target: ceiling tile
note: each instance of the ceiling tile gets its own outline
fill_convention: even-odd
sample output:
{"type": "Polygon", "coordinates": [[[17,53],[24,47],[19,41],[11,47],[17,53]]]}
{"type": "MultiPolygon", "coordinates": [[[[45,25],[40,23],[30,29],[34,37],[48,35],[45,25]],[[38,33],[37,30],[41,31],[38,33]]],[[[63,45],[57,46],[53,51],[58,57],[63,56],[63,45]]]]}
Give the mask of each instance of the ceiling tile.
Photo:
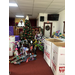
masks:
{"type": "Polygon", "coordinates": [[[32,7],[34,5],[32,4],[27,4],[21,3],[17,5],[20,7],[32,7]]]}
{"type": "Polygon", "coordinates": [[[34,10],[45,10],[47,8],[34,8],[34,10]]]}
{"type": "Polygon", "coordinates": [[[24,13],[15,12],[12,14],[20,15],[24,15],[24,13]]]}
{"type": "Polygon", "coordinates": [[[44,12],[48,13],[51,12],[56,12],[58,10],[56,9],[48,9],[44,12]]]}
{"type": "Polygon", "coordinates": [[[34,0],[17,0],[18,3],[27,3],[25,4],[30,3],[31,3],[32,5],[33,1],[34,0]]]}
{"type": "Polygon", "coordinates": [[[35,2],[50,2],[54,0],[52,0],[35,0],[35,2]]]}
{"type": "Polygon", "coordinates": [[[9,7],[9,15],[13,17],[13,16],[18,15],[22,15],[26,16],[26,14],[31,14],[33,15],[29,17],[32,18],[37,18],[37,17],[39,13],[56,13],[61,11],[65,9],[65,0],[9,0],[9,2],[16,2],[18,5],[18,7],[13,8],[15,7],[9,7]],[[33,1],[34,1],[34,2],[33,3],[33,1]],[[63,7],[63,8],[62,9],[62,7],[63,7]]]}
{"type": "Polygon", "coordinates": [[[24,9],[25,10],[20,10],[23,12],[32,12],[32,10],[24,9]]]}
{"type": "Polygon", "coordinates": [[[28,12],[26,11],[25,13],[25,11],[21,13],[26,14],[32,14],[32,11],[28,12]]]}
{"type": "Polygon", "coordinates": [[[47,5],[51,3],[49,2],[34,2],[34,4],[42,4],[47,5]]]}
{"type": "Polygon", "coordinates": [[[55,8],[54,10],[53,8],[51,9],[52,8],[48,9],[45,11],[49,11],[52,10],[50,11],[58,10],[60,8],[55,8]]]}
{"type": "Polygon", "coordinates": [[[33,0],[17,0],[15,1],[27,2],[33,2],[33,0]]]}
{"type": "Polygon", "coordinates": [[[53,14],[57,12],[55,11],[45,11],[45,13],[52,13],[53,14]]]}
{"type": "Polygon", "coordinates": [[[9,0],[9,3],[15,3],[17,1],[13,0],[9,0]]]}
{"type": "Polygon", "coordinates": [[[39,5],[34,5],[34,8],[46,8],[48,6],[39,6],[41,5],[37,6],[39,5]]]}
{"type": "Polygon", "coordinates": [[[57,6],[65,6],[65,4],[63,3],[53,3],[49,4],[51,5],[54,6],[52,5],[57,6]]]}
{"type": "Polygon", "coordinates": [[[33,10],[33,12],[38,12],[36,13],[44,12],[44,10],[33,10]]]}
{"type": "Polygon", "coordinates": [[[38,4],[34,4],[34,7],[48,7],[48,5],[44,5],[38,4]]]}
{"type": "Polygon", "coordinates": [[[60,7],[56,5],[57,6],[51,5],[47,8],[49,9],[50,8],[61,8],[63,6],[60,6],[60,7]]]}
{"type": "Polygon", "coordinates": [[[9,7],[10,12],[12,9],[12,11],[19,10],[19,8],[17,7],[9,7]]]}
{"type": "Polygon", "coordinates": [[[29,11],[22,11],[22,13],[27,14],[28,13],[32,13],[32,11],[31,11],[27,10],[29,11]]]}
{"type": "Polygon", "coordinates": [[[62,8],[56,11],[57,12],[59,13],[60,12],[66,9],[64,8],[66,7],[62,7],[62,8]]]}
{"type": "Polygon", "coordinates": [[[26,9],[31,10],[32,10],[32,7],[20,7],[21,10],[28,10],[26,9]]]}
{"type": "Polygon", "coordinates": [[[55,0],[52,2],[57,3],[65,3],[65,0],[55,0]]]}

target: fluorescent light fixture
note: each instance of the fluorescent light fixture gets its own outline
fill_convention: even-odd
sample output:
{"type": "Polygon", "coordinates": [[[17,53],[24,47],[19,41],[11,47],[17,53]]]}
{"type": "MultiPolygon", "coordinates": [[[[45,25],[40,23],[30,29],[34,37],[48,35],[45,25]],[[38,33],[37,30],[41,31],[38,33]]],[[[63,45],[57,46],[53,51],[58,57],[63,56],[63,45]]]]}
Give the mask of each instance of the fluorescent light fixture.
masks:
{"type": "Polygon", "coordinates": [[[16,7],[17,7],[19,6],[15,3],[9,3],[9,6],[16,7]]]}
{"type": "Polygon", "coordinates": [[[16,15],[16,17],[25,17],[22,15],[16,15]]]}

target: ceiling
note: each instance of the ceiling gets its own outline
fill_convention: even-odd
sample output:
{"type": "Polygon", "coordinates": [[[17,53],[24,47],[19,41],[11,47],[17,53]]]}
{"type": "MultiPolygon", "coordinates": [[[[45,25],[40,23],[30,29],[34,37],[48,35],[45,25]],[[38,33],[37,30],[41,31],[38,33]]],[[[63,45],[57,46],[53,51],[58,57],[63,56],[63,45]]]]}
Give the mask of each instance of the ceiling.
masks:
{"type": "Polygon", "coordinates": [[[9,3],[15,3],[15,1],[18,5],[18,7],[9,7],[9,17],[15,17],[15,15],[22,15],[26,16],[28,14],[33,15],[28,17],[30,18],[37,18],[38,14],[41,13],[49,13],[53,14],[54,13],[58,13],[63,10],[65,9],[65,0],[9,0],[9,3]]]}

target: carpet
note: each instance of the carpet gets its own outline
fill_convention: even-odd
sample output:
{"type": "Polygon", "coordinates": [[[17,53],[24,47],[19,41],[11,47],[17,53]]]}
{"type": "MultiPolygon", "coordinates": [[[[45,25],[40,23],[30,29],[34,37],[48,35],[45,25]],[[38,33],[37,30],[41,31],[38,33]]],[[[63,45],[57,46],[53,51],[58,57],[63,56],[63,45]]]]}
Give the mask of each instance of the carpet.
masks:
{"type": "Polygon", "coordinates": [[[17,65],[9,63],[9,71],[12,73],[9,75],[53,75],[51,68],[49,67],[43,57],[43,52],[39,50],[37,50],[37,59],[33,61],[27,62],[29,63],[23,62],[19,65],[17,65]]]}

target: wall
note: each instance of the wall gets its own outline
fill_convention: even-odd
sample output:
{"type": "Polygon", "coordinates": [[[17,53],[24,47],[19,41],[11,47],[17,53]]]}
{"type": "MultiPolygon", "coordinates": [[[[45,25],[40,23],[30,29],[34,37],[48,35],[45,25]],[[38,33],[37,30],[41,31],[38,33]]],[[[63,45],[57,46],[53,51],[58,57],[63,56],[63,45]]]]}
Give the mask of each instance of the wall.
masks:
{"type": "MultiPolygon", "coordinates": [[[[37,21],[37,26],[43,28],[44,22],[47,22],[47,15],[51,13],[39,13],[39,17],[37,18],[38,22],[37,21]],[[40,20],[40,16],[44,16],[44,21],[42,23],[40,20]]],[[[57,29],[56,30],[57,21],[50,21],[48,22],[52,22],[52,33],[56,31],[57,29]]]]}
{"type": "Polygon", "coordinates": [[[58,24],[59,27],[57,28],[60,29],[60,32],[63,33],[63,28],[64,24],[63,21],[65,21],[65,10],[64,10],[60,12],[59,13],[60,17],[59,15],[59,20],[57,24],[58,24]]]}
{"type": "Polygon", "coordinates": [[[15,26],[15,18],[13,18],[9,17],[9,26],[15,26]]]}
{"type": "Polygon", "coordinates": [[[20,18],[15,18],[15,23],[18,22],[20,22],[21,19],[24,21],[22,22],[25,22],[25,18],[20,18]]]}
{"type": "MultiPolygon", "coordinates": [[[[59,20],[57,21],[50,21],[48,22],[52,22],[52,33],[58,30],[60,30],[61,33],[63,33],[63,21],[65,21],[65,10],[62,11],[58,13],[59,15],[59,20]]],[[[43,28],[44,22],[47,22],[47,15],[51,13],[39,13],[38,17],[37,18],[37,27],[39,27],[43,28]],[[44,21],[42,23],[40,20],[40,16],[44,16],[44,21]]]]}
{"type": "MultiPolygon", "coordinates": [[[[19,21],[22,19],[25,24],[25,18],[15,18],[10,17],[9,20],[9,26],[15,26],[16,21],[17,22],[21,22],[19,21]]],[[[36,26],[36,19],[29,19],[31,24],[31,26],[37,27],[36,26]]]]}
{"type": "Polygon", "coordinates": [[[31,26],[36,27],[36,19],[29,19],[29,20],[31,24],[31,26]]]}
{"type": "MultiPolygon", "coordinates": [[[[31,24],[31,26],[37,27],[36,26],[36,19],[29,19],[29,20],[31,24]]],[[[22,19],[25,24],[25,18],[19,18],[15,18],[15,24],[16,22],[20,22],[21,19],[22,19]]]]}

